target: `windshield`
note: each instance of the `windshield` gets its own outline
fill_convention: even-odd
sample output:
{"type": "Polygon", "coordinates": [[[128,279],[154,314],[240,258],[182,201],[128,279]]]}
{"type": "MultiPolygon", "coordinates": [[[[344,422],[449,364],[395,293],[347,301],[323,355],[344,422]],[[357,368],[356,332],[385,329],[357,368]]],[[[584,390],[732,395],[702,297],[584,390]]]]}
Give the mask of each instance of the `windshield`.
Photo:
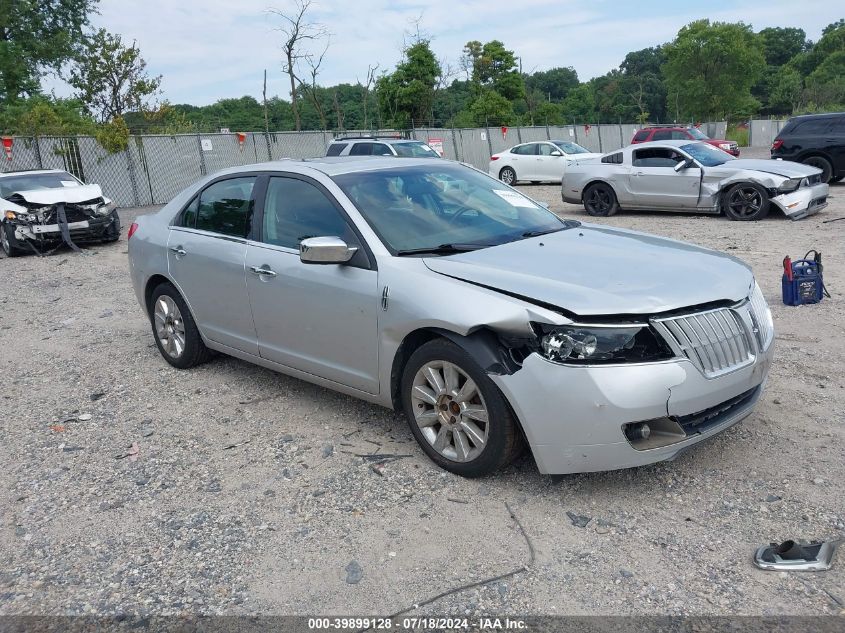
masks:
{"type": "Polygon", "coordinates": [[[372,228],[393,253],[430,249],[447,251],[451,248],[470,250],[504,243],[566,228],[570,225],[533,201],[496,180],[467,167],[451,164],[403,167],[343,174],[332,178],[352,201],[372,228]]]}
{"type": "Polygon", "coordinates": [[[718,166],[735,159],[729,154],[706,143],[697,142],[680,146],[680,149],[690,155],[699,163],[704,166],[718,166]]]}
{"type": "Polygon", "coordinates": [[[432,149],[427,144],[420,142],[411,142],[407,143],[396,143],[393,146],[398,156],[403,157],[425,158],[430,157],[440,158],[439,154],[432,149]]]}
{"type": "Polygon", "coordinates": [[[687,129],[687,130],[692,137],[698,140],[707,140],[710,138],[705,134],[703,133],[697,128],[692,127],[687,129]]]}
{"type": "Polygon", "coordinates": [[[0,197],[4,198],[16,192],[29,191],[43,189],[53,189],[65,187],[75,187],[81,184],[74,176],[66,172],[54,172],[52,173],[23,173],[18,175],[0,178],[0,197]]]}
{"type": "Polygon", "coordinates": [[[589,150],[573,142],[557,140],[553,140],[552,143],[561,149],[564,153],[569,154],[574,154],[589,153],[589,150]]]}

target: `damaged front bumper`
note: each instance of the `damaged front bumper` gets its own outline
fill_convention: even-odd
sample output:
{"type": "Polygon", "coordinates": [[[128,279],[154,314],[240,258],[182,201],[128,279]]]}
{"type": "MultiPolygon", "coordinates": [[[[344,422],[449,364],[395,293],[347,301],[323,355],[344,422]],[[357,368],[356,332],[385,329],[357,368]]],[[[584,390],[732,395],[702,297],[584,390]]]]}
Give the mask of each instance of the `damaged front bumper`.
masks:
{"type": "MultiPolygon", "coordinates": [[[[25,248],[28,243],[39,252],[58,246],[65,241],[62,230],[62,220],[57,209],[52,209],[39,216],[29,213],[18,213],[13,215],[7,212],[5,219],[6,224],[12,227],[12,237],[17,243],[17,248],[25,248]]],[[[110,237],[110,230],[118,221],[115,216],[113,205],[103,206],[101,212],[84,212],[71,208],[64,209],[68,236],[75,245],[106,240],[110,237]]]]}
{"type": "Polygon", "coordinates": [[[753,361],[730,373],[708,378],[687,358],[678,358],[668,361],[627,365],[577,367],[552,363],[534,352],[525,359],[521,370],[510,375],[490,376],[510,402],[523,427],[540,472],[550,474],[604,471],[639,466],[671,459],[692,446],[730,427],[749,415],[760,397],[771,364],[774,346],[769,342],[768,348],[756,351],[753,361]],[[641,423],[650,424],[656,430],[651,443],[632,441],[626,434],[626,428],[641,423]]]}
{"type": "Polygon", "coordinates": [[[786,216],[793,220],[801,219],[816,214],[828,205],[829,184],[819,183],[811,186],[802,187],[793,192],[774,196],[770,198],[770,202],[783,211],[786,216]]]}

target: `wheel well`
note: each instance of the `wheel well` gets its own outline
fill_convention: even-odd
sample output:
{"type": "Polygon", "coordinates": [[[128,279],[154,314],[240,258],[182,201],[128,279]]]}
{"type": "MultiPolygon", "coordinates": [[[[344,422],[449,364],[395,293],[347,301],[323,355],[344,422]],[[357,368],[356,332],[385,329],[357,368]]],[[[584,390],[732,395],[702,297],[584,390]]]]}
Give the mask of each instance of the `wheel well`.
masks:
{"type": "Polygon", "coordinates": [[[598,184],[602,184],[606,185],[612,189],[616,197],[618,203],[618,195],[613,185],[603,180],[599,179],[595,179],[587,183],[582,189],[581,198],[582,203],[584,199],[584,194],[588,189],[594,185],[598,184]]]}
{"type": "Polygon", "coordinates": [[[833,162],[832,157],[824,153],[817,150],[814,150],[800,156],[799,161],[802,162],[809,158],[821,158],[825,160],[833,166],[833,162]]]}
{"type": "Polygon", "coordinates": [[[770,199],[772,196],[771,191],[759,184],[751,181],[737,181],[725,185],[719,192],[719,209],[720,213],[724,213],[726,201],[726,196],[729,190],[735,186],[740,185],[754,185],[764,190],[770,199]]]}
{"type": "Polygon", "coordinates": [[[401,379],[404,368],[414,351],[426,343],[437,338],[445,338],[440,334],[430,329],[420,329],[410,333],[403,339],[394,356],[391,371],[391,380],[390,384],[391,394],[391,400],[395,411],[402,411],[401,392],[401,379]]]}
{"type": "Polygon", "coordinates": [[[149,315],[151,311],[150,306],[152,295],[156,287],[163,283],[171,283],[169,279],[162,275],[158,274],[151,276],[146,285],[145,290],[145,306],[149,315]]]}
{"type": "Polygon", "coordinates": [[[500,176],[502,172],[506,169],[510,169],[515,175],[516,173],[515,168],[514,168],[510,165],[504,165],[499,171],[500,176]]]}

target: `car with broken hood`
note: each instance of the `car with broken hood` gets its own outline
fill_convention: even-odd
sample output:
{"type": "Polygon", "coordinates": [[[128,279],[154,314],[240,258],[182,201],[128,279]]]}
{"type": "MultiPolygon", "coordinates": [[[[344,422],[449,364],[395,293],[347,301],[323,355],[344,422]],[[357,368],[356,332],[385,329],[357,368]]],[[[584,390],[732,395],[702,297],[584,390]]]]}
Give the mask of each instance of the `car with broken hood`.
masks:
{"type": "Polygon", "coordinates": [[[139,217],[129,230],[130,277],[162,357],[175,368],[188,369],[220,352],[402,412],[422,450],[439,466],[463,476],[481,476],[509,464],[527,443],[542,473],[568,473],[625,468],[670,459],[748,417],[761,395],[772,358],[774,333],[770,311],[749,267],[730,255],[644,233],[562,219],[518,191],[481,172],[455,162],[397,158],[284,160],[227,169],[190,186],[157,212],[139,217]]]}
{"type": "Polygon", "coordinates": [[[2,210],[0,221],[0,243],[5,254],[10,257],[31,253],[44,254],[63,244],[76,248],[78,244],[117,241],[120,234],[120,220],[114,204],[104,196],[100,186],[95,184],[87,185],[65,170],[33,170],[0,173],[0,203],[2,210]]]}
{"type": "Polygon", "coordinates": [[[564,174],[561,191],[563,201],[583,205],[588,215],[601,217],[612,216],[620,210],[649,210],[696,213],[723,214],[733,220],[762,220],[774,207],[794,221],[815,214],[827,206],[828,186],[822,179],[821,169],[793,162],[752,159],[737,159],[705,142],[680,140],[668,140],[636,144],[568,167],[564,174]]]}

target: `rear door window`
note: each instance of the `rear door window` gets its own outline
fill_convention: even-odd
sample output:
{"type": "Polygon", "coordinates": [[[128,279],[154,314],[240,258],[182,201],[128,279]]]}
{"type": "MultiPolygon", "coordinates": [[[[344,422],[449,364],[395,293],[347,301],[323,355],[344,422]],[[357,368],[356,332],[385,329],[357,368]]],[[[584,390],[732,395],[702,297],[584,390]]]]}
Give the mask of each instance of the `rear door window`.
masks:
{"type": "Polygon", "coordinates": [[[635,135],[633,140],[636,142],[645,142],[649,135],[649,130],[639,130],[635,135]]]}
{"type": "Polygon", "coordinates": [[[392,156],[393,153],[388,145],[381,143],[373,143],[372,155],[383,156],[392,156]]]}
{"type": "Polygon", "coordinates": [[[684,158],[679,152],[666,148],[648,148],[650,149],[636,150],[633,153],[633,167],[673,167],[684,158]]]}
{"type": "Polygon", "coordinates": [[[329,146],[326,155],[327,157],[332,156],[339,156],[343,150],[347,145],[346,143],[334,143],[329,146]]]}
{"type": "Polygon", "coordinates": [[[652,140],[657,141],[665,140],[669,140],[673,138],[672,131],[668,130],[658,130],[654,132],[652,140]]]}
{"type": "Polygon", "coordinates": [[[537,144],[532,143],[515,147],[511,151],[512,153],[520,155],[537,155],[537,144]]]}
{"type": "Polygon", "coordinates": [[[828,132],[832,120],[828,118],[822,119],[813,119],[799,122],[792,132],[796,134],[809,135],[823,134],[828,132]]]}
{"type": "Polygon", "coordinates": [[[348,155],[362,156],[364,155],[368,156],[373,154],[373,143],[364,142],[362,143],[354,143],[348,155]]]}
{"type": "Polygon", "coordinates": [[[196,228],[202,230],[229,236],[245,238],[249,232],[253,208],[253,199],[252,195],[256,177],[250,176],[219,181],[209,186],[201,192],[197,211],[196,228]]]}

